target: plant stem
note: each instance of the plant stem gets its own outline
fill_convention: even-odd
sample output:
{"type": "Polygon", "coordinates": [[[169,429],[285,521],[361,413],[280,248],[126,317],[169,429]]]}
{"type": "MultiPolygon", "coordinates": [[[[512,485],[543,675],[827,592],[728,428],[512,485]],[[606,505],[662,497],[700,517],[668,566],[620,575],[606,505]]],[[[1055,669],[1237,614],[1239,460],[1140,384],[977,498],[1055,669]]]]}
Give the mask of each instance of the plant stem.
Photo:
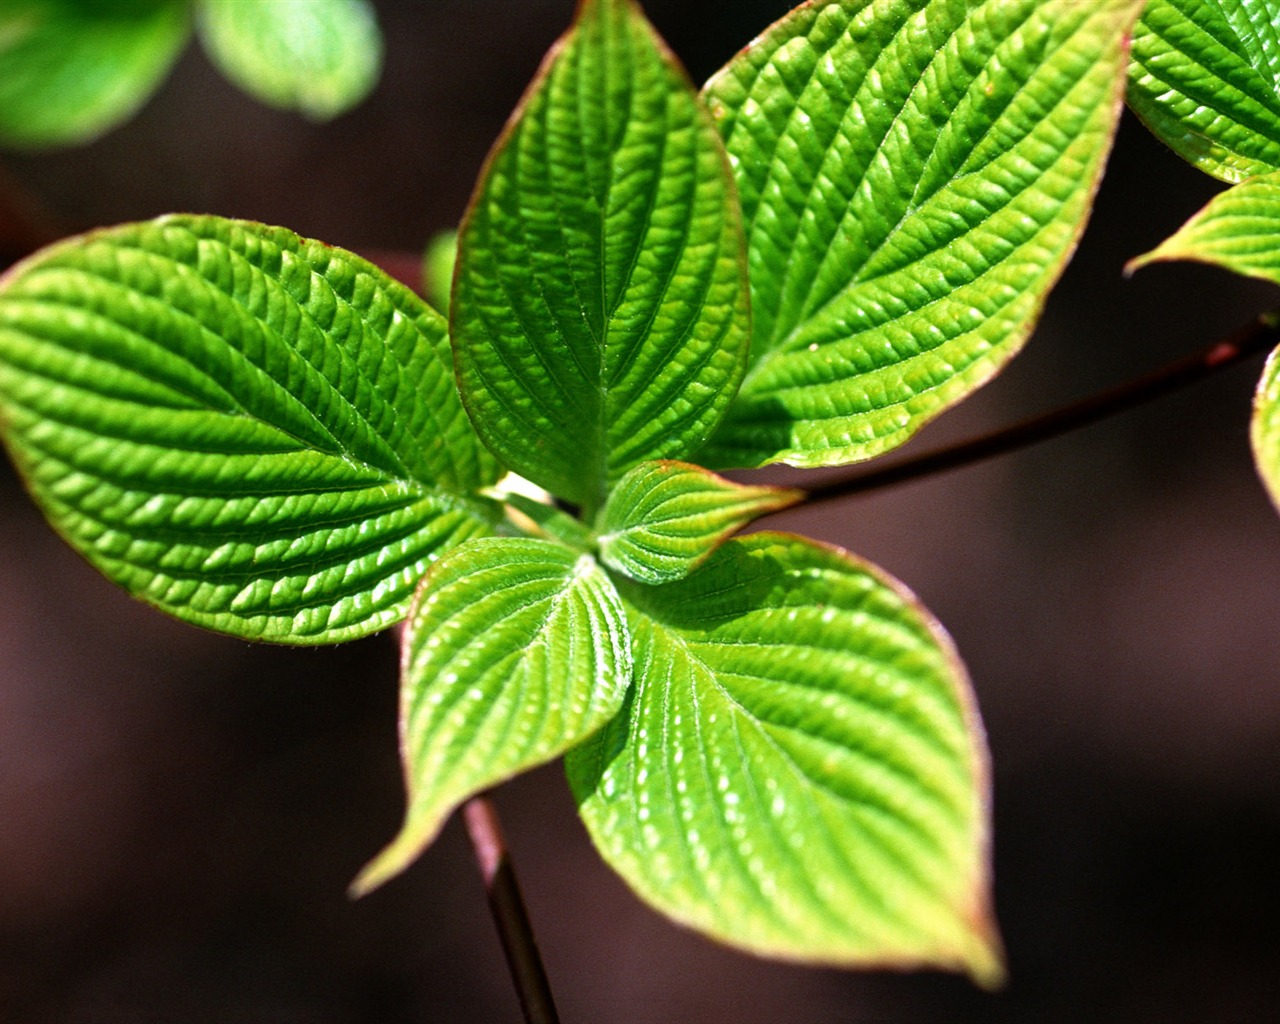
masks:
{"type": "Polygon", "coordinates": [[[1050,439],[1173,392],[1280,344],[1280,310],[1262,315],[1199,352],[1176,361],[1133,380],[1070,405],[991,433],[879,469],[811,488],[798,505],[810,505],[889,487],[966,465],[1050,439]]]}
{"type": "Polygon", "coordinates": [[[463,818],[487,894],[490,907],[503,947],[511,976],[517,990],[526,1024],[558,1024],[558,1018],[549,984],[506,845],[496,809],[488,796],[482,794],[469,800],[463,807],[463,818]]]}

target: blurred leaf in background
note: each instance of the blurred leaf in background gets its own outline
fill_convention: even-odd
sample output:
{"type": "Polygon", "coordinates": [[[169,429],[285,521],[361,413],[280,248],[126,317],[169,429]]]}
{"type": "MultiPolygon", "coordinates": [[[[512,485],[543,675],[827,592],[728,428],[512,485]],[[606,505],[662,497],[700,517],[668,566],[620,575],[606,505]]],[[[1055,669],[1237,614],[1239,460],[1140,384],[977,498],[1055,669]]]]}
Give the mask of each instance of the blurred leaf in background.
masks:
{"type": "Polygon", "coordinates": [[[382,62],[382,41],[371,4],[363,0],[200,0],[194,6],[184,0],[6,0],[0,7],[0,145],[28,149],[85,144],[126,122],[155,92],[192,36],[193,8],[203,43],[213,63],[233,82],[264,103],[320,120],[335,117],[363,99],[377,82],[382,62]]]}

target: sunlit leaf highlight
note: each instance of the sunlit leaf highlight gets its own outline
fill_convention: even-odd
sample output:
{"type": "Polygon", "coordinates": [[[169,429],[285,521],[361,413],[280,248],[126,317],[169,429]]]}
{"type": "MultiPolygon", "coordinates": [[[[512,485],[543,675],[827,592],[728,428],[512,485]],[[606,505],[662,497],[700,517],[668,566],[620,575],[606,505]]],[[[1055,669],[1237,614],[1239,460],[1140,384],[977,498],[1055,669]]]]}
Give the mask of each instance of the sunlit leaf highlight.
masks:
{"type": "Polygon", "coordinates": [[[363,894],[404,869],[433,839],[452,810],[470,796],[521,771],[550,760],[579,743],[617,714],[630,679],[631,657],[625,613],[608,578],[592,558],[552,542],[525,538],[492,538],[471,542],[443,556],[432,568],[406,627],[402,670],[401,725],[409,803],[404,828],[394,841],[358,878],[352,890],[363,894]]]}
{"type": "MultiPolygon", "coordinates": [[[[1280,171],[1248,179],[1220,193],[1173,235],[1150,252],[1134,259],[1128,266],[1131,271],[1157,262],[1190,260],[1214,265],[1229,271],[1280,285],[1280,171]]],[[[1256,466],[1274,501],[1280,506],[1280,386],[1276,355],[1272,353],[1254,396],[1251,436],[1256,466]]]]}
{"type": "Polygon", "coordinates": [[[1188,260],[1216,265],[1236,273],[1280,284],[1280,171],[1249,179],[1219,194],[1172,236],[1151,251],[1131,261],[1127,268],[1132,271],[1155,262],[1188,260]]]}
{"type": "Polygon", "coordinates": [[[869,458],[902,443],[927,421],[993,376],[1024,343],[1082,230],[1114,133],[1124,85],[1126,42],[1141,0],[909,0],[902,2],[819,0],[797,7],[732,60],[703,90],[732,160],[746,220],[753,320],[751,363],[740,394],[700,461],[719,468],[782,461],[798,465],[838,464],[869,458]]]}
{"type": "Polygon", "coordinates": [[[740,219],[728,166],[716,132],[685,75],[632,0],[583,0],[571,31],[554,47],[488,160],[461,230],[450,321],[463,397],[483,438],[512,470],[594,514],[611,482],[645,459],[684,457],[706,440],[742,379],[748,340],[748,300],[740,219]]]}
{"type": "Polygon", "coordinates": [[[668,582],[687,576],[726,537],[759,516],[785,508],[804,497],[802,491],[772,487],[739,485],[693,465],[673,461],[645,462],[628,472],[611,492],[601,515],[598,539],[600,555],[606,565],[646,584],[668,582]]]}
{"type": "Polygon", "coordinates": [[[1150,0],[1134,31],[1128,97],[1131,108],[1155,134],[1187,161],[1209,174],[1229,182],[1280,169],[1280,10],[1272,0],[1150,0]]]}
{"type": "Polygon", "coordinates": [[[581,813],[598,848],[641,897],[673,918],[731,945],[769,956],[844,965],[926,965],[965,969],[986,984],[999,978],[1000,956],[988,904],[986,757],[965,673],[941,629],[903,588],[843,553],[798,538],[763,533],[725,542],[694,574],[667,586],[624,585],[633,639],[635,681],[622,714],[565,762],[581,813]]]}

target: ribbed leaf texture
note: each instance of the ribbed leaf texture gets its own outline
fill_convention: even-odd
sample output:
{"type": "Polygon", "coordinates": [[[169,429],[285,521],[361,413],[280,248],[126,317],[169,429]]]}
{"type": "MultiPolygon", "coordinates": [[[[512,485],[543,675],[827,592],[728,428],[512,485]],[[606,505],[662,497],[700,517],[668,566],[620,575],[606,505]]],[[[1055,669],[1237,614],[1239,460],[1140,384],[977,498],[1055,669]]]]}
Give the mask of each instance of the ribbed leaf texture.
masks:
{"type": "Polygon", "coordinates": [[[1124,83],[1126,40],[1141,0],[820,0],[798,7],[743,51],[709,82],[704,92],[733,162],[746,220],[753,317],[751,364],[741,391],[701,462],[713,466],[751,466],[778,461],[801,465],[840,464],[871,457],[902,443],[921,425],[992,377],[1023,343],[1082,231],[1114,132],[1124,83]]]}
{"type": "Polygon", "coordinates": [[[1134,32],[1128,98],[1131,108],[1156,135],[1194,166],[1224,181],[1238,182],[1250,176],[1280,169],[1280,6],[1273,0],[1150,0],[1134,32]]]}
{"type": "Polygon", "coordinates": [[[630,678],[631,658],[625,614],[615,590],[594,559],[553,542],[524,538],[492,538],[473,541],[445,555],[432,567],[406,629],[402,673],[401,724],[409,801],[406,823],[398,837],[356,880],[354,892],[365,892],[402,870],[431,842],[452,810],[468,797],[519,772],[546,762],[582,741],[617,714],[630,678]]]}
{"type": "Polygon", "coordinates": [[[706,559],[721,541],[759,516],[785,508],[804,497],[801,490],[739,485],[691,464],[670,461],[645,462],[628,472],[610,494],[602,513],[598,538],[599,554],[607,566],[643,583],[661,583],[681,579],[706,559]]]}
{"type": "Polygon", "coordinates": [[[716,132],[683,73],[632,0],[583,0],[571,31],[554,47],[486,165],[461,231],[450,322],[464,400],[485,442],[517,473],[594,514],[608,485],[642,460],[685,456],[705,440],[741,381],[748,341],[748,295],[740,219],[728,166],[716,132]]]}
{"type": "Polygon", "coordinates": [[[567,759],[567,773],[597,847],[640,896],[669,916],[730,944],[769,956],[846,965],[930,965],[967,969],[981,982],[1000,976],[998,945],[988,907],[985,751],[963,668],[939,627],[900,586],[843,553],[794,537],[762,533],[726,542],[693,575],[667,586],[621,585],[632,628],[635,681],[621,716],[567,759]]]}
{"type": "Polygon", "coordinates": [[[94,0],[85,3],[62,0],[5,0],[0,6],[0,145],[34,148],[87,142],[129,118],[151,94],[172,65],[191,34],[187,5],[171,0],[94,0]]]}
{"type": "Polygon", "coordinates": [[[417,296],[359,257],[280,229],[213,217],[174,217],[102,231],[53,246],[13,269],[0,284],[0,424],[15,460],[52,522],[93,564],[130,591],[187,621],[241,636],[301,643],[329,642],[369,633],[402,619],[427,565],[444,547],[491,531],[489,507],[466,495],[496,478],[498,468],[471,430],[454,386],[444,323],[417,296]]]}
{"type": "Polygon", "coordinates": [[[229,79],[263,102],[283,109],[296,110],[316,120],[330,119],[360,102],[376,84],[381,69],[382,43],[374,10],[366,0],[199,0],[198,28],[202,44],[213,61],[229,79]]]}

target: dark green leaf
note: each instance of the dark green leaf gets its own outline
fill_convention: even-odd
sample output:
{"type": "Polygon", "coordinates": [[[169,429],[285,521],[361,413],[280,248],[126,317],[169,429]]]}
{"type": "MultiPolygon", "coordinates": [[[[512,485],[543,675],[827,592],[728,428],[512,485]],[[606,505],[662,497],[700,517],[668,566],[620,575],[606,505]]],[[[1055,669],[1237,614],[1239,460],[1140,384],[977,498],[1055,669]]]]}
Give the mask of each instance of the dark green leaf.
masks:
{"type": "Polygon", "coordinates": [[[466,496],[496,478],[497,468],[470,429],[453,384],[444,322],[410,291],[355,255],[272,227],[208,217],[170,217],[90,234],[49,248],[14,269],[0,284],[0,422],[16,461],[55,526],[104,573],[137,595],[188,621],[238,635],[301,643],[328,642],[373,632],[402,618],[428,562],[447,546],[491,530],[489,507],[466,496]]]}
{"type": "Polygon", "coordinates": [[[611,482],[642,460],[686,455],[706,439],[737,387],[745,364],[748,316],[741,228],[729,172],[715,131],[684,75],[632,0],[583,0],[574,26],[552,51],[489,160],[461,231],[451,324],[464,399],[482,436],[512,470],[594,514],[611,482]]]}
{"type": "Polygon", "coordinates": [[[591,533],[580,521],[566,513],[544,502],[517,492],[502,494],[502,499],[508,507],[508,516],[524,532],[557,540],[579,551],[589,551],[592,543],[591,533]]]}

